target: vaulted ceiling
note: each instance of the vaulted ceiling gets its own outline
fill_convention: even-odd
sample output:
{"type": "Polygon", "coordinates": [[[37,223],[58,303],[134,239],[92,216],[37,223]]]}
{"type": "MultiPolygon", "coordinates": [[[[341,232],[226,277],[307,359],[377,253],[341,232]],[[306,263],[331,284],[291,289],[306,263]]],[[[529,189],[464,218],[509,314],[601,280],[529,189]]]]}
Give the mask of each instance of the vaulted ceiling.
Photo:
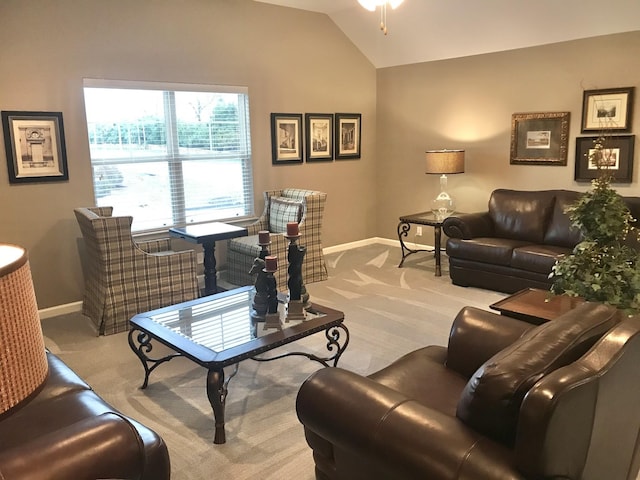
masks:
{"type": "Polygon", "coordinates": [[[388,31],[386,37],[379,29],[380,11],[370,12],[361,7],[356,0],[255,0],[261,2],[327,14],[377,68],[474,55],[623,32],[640,30],[640,0],[512,0],[406,0],[395,10],[389,9],[387,17],[388,31]]]}

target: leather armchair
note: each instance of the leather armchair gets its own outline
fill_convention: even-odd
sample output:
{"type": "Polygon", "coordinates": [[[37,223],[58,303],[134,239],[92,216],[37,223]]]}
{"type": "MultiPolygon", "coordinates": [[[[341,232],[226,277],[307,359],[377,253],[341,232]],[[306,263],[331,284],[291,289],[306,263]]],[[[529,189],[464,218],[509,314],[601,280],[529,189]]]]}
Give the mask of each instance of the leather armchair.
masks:
{"type": "Polygon", "coordinates": [[[338,368],[323,369],[310,376],[299,390],[296,407],[308,444],[312,448],[317,479],[388,479],[471,480],[492,479],[635,479],[639,468],[638,437],[640,418],[637,408],[640,397],[640,319],[630,317],[620,322],[613,308],[589,303],[541,327],[467,306],[457,315],[452,327],[448,347],[431,346],[409,353],[386,368],[367,377],[338,368]]]}

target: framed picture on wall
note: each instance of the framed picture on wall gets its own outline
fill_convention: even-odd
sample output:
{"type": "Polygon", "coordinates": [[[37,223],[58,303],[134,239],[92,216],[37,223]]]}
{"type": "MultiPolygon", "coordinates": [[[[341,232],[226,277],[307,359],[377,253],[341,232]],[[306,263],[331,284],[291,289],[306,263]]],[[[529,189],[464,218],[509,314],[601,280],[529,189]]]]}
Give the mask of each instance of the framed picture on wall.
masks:
{"type": "Polygon", "coordinates": [[[306,144],[306,158],[307,162],[316,161],[329,161],[333,160],[333,114],[328,114],[306,113],[305,118],[306,144]]]}
{"type": "Polygon", "coordinates": [[[68,174],[62,114],[58,112],[43,112],[1,111],[9,178],[10,183],[48,182],[69,180],[68,174]]]}
{"type": "Polygon", "coordinates": [[[361,114],[351,113],[335,113],[335,159],[359,159],[361,156],[361,114]]]}
{"type": "Polygon", "coordinates": [[[618,88],[584,91],[583,100],[582,132],[617,131],[629,131],[631,124],[631,117],[633,101],[634,87],[626,87],[624,88],[618,88]]]}
{"type": "Polygon", "coordinates": [[[601,141],[602,137],[577,137],[576,139],[575,181],[591,181],[599,176],[599,168],[606,168],[612,175],[615,183],[630,183],[632,180],[635,136],[631,135],[606,136],[602,148],[596,149],[596,142],[601,141]]]}
{"type": "Polygon", "coordinates": [[[303,162],[302,114],[284,113],[271,113],[271,131],[272,153],[272,161],[273,165],[280,164],[299,163],[303,162]]]}
{"type": "Polygon", "coordinates": [[[511,138],[511,148],[510,163],[524,165],[555,165],[562,166],[567,165],[567,156],[570,112],[549,112],[547,113],[516,113],[512,115],[511,138]]]}

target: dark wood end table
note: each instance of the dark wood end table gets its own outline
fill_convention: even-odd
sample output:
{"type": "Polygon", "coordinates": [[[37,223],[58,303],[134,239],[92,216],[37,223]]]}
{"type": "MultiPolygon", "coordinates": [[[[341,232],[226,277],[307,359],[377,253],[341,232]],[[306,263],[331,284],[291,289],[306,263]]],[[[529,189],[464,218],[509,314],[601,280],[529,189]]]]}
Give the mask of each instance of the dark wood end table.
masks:
{"type": "Polygon", "coordinates": [[[218,292],[215,251],[215,245],[216,241],[225,240],[238,237],[247,236],[249,231],[244,227],[240,227],[220,222],[205,223],[207,224],[190,225],[183,227],[174,227],[169,229],[169,234],[174,237],[182,239],[192,243],[202,244],[204,255],[204,276],[205,284],[204,295],[212,295],[218,292]]]}
{"type": "Polygon", "coordinates": [[[420,252],[433,252],[436,261],[435,276],[441,276],[441,249],[442,227],[444,218],[439,218],[432,211],[423,212],[399,217],[400,221],[398,225],[397,230],[402,252],[402,258],[398,267],[402,267],[406,258],[412,254],[420,252]],[[412,249],[407,246],[403,239],[407,236],[412,224],[430,226],[434,228],[434,249],[412,249]]]}
{"type": "Polygon", "coordinates": [[[554,295],[550,291],[541,289],[527,288],[505,298],[491,305],[490,308],[499,312],[504,315],[538,325],[554,319],[567,312],[574,309],[586,300],[579,297],[573,297],[565,295],[554,295]]]}

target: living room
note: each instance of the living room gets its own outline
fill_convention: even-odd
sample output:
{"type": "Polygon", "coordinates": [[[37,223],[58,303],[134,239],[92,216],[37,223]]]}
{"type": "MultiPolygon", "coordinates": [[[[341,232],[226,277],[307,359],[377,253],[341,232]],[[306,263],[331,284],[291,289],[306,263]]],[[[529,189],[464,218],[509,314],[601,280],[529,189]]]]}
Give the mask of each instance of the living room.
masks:
{"type": "MultiPolygon", "coordinates": [[[[424,175],[424,150],[440,148],[460,148],[466,151],[465,173],[449,177],[449,186],[461,212],[484,211],[490,192],[497,188],[587,190],[589,183],[574,181],[575,143],[580,131],[583,90],[638,86],[640,30],[458,58],[377,68],[327,15],[246,0],[68,1],[3,0],[0,6],[1,45],[0,110],[63,112],[69,176],[68,182],[10,184],[6,167],[0,168],[2,242],[22,245],[28,250],[38,304],[43,318],[80,310],[83,287],[83,274],[79,254],[80,233],[72,209],[95,204],[83,94],[83,78],[247,86],[250,98],[255,214],[261,212],[262,191],[285,187],[305,188],[327,192],[323,239],[326,248],[379,239],[395,242],[398,216],[428,209],[439,188],[437,176],[424,175]],[[269,114],[275,112],[352,112],[362,114],[362,143],[360,159],[272,166],[269,114]],[[509,159],[512,114],[519,112],[562,112],[571,112],[567,165],[511,165],[509,159]]],[[[367,338],[368,365],[347,362],[346,366],[368,371],[397,356],[379,337],[397,333],[390,327],[374,332],[363,319],[360,329],[367,338]],[[370,355],[378,347],[386,355],[370,355]]],[[[436,316],[451,321],[461,303],[486,306],[497,299],[494,293],[468,289],[467,293],[441,309],[436,316]]],[[[192,457],[188,438],[178,448],[195,465],[198,457],[207,458],[214,446],[202,440],[192,457]]],[[[278,403],[279,384],[271,391],[274,375],[258,381],[266,400],[278,403]]],[[[119,355],[104,338],[90,344],[97,356],[119,355]]],[[[624,196],[639,196],[637,170],[630,183],[615,185],[624,196]]],[[[207,423],[187,425],[202,438],[210,436],[211,426],[206,415],[193,416],[207,423]]],[[[410,264],[408,276],[426,272],[425,282],[432,280],[431,266],[410,264]]],[[[189,389],[202,388],[202,374],[188,371],[189,389]]],[[[135,371],[121,390],[137,388],[141,373],[135,371]]],[[[120,372],[112,365],[104,381],[106,385],[120,379],[120,372]]],[[[176,399],[168,391],[160,407],[170,412],[176,399]]],[[[449,325],[438,325],[436,338],[444,342],[449,325]]],[[[630,133],[638,131],[640,117],[633,115],[630,133]]],[[[169,370],[168,377],[180,379],[183,369],[169,370]]],[[[405,349],[425,344],[421,337],[405,349]]],[[[222,449],[233,463],[235,451],[222,449]]],[[[377,17],[371,14],[372,29],[376,29],[377,17]]],[[[132,402],[145,395],[135,390],[132,402]]],[[[264,451],[256,452],[256,460],[267,456],[264,451]]],[[[296,372],[292,385],[305,375],[296,372]]],[[[253,381],[251,370],[243,379],[253,381]]],[[[123,355],[132,355],[125,344],[123,355]]],[[[426,290],[440,288],[429,283],[426,290]]],[[[304,445],[304,455],[312,455],[304,445]]]]}
{"type": "MultiPolygon", "coordinates": [[[[424,175],[424,150],[435,148],[462,148],[466,150],[465,173],[448,177],[460,211],[483,210],[492,189],[503,187],[519,189],[564,188],[584,191],[589,185],[573,181],[575,138],[579,136],[583,89],[636,86],[640,68],[634,60],[640,45],[639,31],[454,59],[376,69],[327,15],[244,0],[224,1],[146,2],[23,2],[11,0],[2,2],[1,33],[3,45],[0,103],[2,110],[63,112],[70,181],[14,185],[8,182],[7,169],[0,169],[2,204],[3,241],[25,246],[30,254],[39,308],[46,309],[80,301],[83,279],[77,244],[80,234],[72,208],[94,205],[82,87],[84,78],[98,78],[249,86],[251,116],[255,213],[261,212],[261,195],[264,190],[291,186],[327,192],[323,242],[325,248],[376,237],[395,239],[398,216],[427,209],[439,188],[437,176],[424,175]],[[273,112],[354,112],[362,114],[361,159],[272,166],[269,114],[273,112]],[[567,166],[509,165],[511,114],[518,112],[543,112],[568,111],[571,115],[567,166]],[[27,18],[31,30],[56,34],[25,36],[22,28],[27,18]]],[[[638,192],[635,173],[632,183],[616,185],[625,196],[638,192]]],[[[630,132],[637,132],[640,119],[635,114],[630,132]]],[[[377,16],[370,14],[374,29],[377,16]]]]}

